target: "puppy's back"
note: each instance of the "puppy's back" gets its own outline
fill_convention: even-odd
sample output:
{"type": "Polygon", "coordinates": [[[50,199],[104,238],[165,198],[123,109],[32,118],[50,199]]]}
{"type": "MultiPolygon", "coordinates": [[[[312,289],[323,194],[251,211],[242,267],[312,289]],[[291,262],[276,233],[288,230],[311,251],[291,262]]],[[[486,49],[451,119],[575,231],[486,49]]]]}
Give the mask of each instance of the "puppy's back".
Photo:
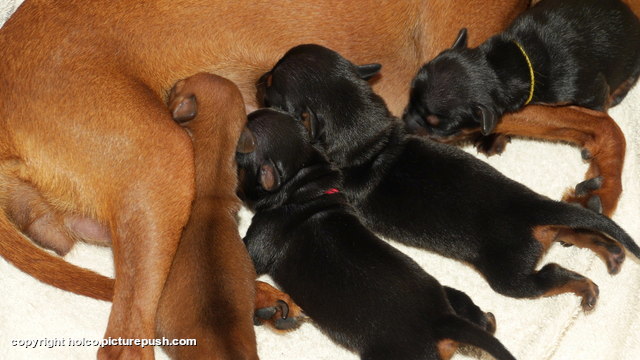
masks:
{"type": "Polygon", "coordinates": [[[581,66],[580,61],[588,61],[590,70],[594,74],[603,73],[612,91],[628,79],[630,74],[637,74],[640,67],[640,22],[637,17],[626,4],[619,0],[544,0],[515,20],[506,33],[534,42],[542,41],[552,64],[560,59],[571,60],[578,59],[575,64],[570,63],[561,65],[570,67],[563,71],[570,72],[581,66]]]}

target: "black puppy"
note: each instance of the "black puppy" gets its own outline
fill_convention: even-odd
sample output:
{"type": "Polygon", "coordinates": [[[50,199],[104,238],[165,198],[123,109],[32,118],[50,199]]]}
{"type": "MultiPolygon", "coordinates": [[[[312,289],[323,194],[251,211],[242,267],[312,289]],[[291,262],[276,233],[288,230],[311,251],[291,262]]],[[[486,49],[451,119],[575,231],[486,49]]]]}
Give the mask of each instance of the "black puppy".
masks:
{"type": "Polygon", "coordinates": [[[290,50],[259,82],[259,92],[267,103],[290,113],[311,127],[314,141],[321,145],[331,162],[341,170],[343,177],[342,189],[349,201],[359,212],[365,224],[374,232],[409,245],[430,249],[440,254],[469,263],[481,272],[494,290],[512,297],[537,297],[572,291],[582,297],[582,306],[587,311],[597,303],[598,287],[587,278],[551,263],[536,271],[536,265],[543,254],[555,240],[590,248],[604,259],[611,274],[618,273],[625,255],[620,243],[638,257],[640,249],[632,239],[610,219],[581,207],[548,199],[507,178],[486,163],[455,147],[437,143],[421,137],[406,135],[402,122],[390,115],[382,99],[373,92],[367,81],[379,67],[354,65],[332,50],[316,45],[301,45],[290,50]]]}
{"type": "Polygon", "coordinates": [[[491,134],[502,114],[515,111],[530,103],[566,105],[571,104],[602,111],[620,102],[640,76],[640,22],[628,6],[618,0],[543,0],[517,18],[506,31],[489,39],[477,48],[467,49],[466,30],[462,30],[453,46],[422,67],[413,81],[409,103],[403,118],[410,130],[441,138],[455,135],[464,130],[480,128],[483,135],[491,134]]]}
{"type": "Polygon", "coordinates": [[[515,359],[487,330],[495,329],[493,316],[484,314],[467,295],[457,290],[443,287],[408,257],[377,237],[363,226],[339,191],[340,177],[320,152],[311,145],[305,128],[289,115],[275,110],[263,109],[252,113],[238,148],[237,160],[240,173],[240,194],[256,212],[244,240],[259,273],[268,273],[330,337],[340,344],[360,354],[362,359],[399,359],[404,360],[447,359],[452,356],[459,341],[480,347],[499,359],[515,359]]]}

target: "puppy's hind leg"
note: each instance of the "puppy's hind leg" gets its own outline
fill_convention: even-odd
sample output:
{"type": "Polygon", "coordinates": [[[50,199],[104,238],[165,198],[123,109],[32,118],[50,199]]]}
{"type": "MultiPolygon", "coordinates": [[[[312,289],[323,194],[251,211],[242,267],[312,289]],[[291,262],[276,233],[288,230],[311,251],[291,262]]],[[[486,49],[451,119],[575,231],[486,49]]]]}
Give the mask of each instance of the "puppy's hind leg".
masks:
{"type": "MultiPolygon", "coordinates": [[[[493,289],[502,294],[517,298],[535,298],[545,296],[551,296],[569,292],[573,293],[582,298],[581,305],[584,311],[592,310],[596,305],[599,293],[598,286],[589,279],[577,273],[564,268],[557,264],[550,262],[537,271],[533,271],[524,269],[510,268],[507,266],[502,266],[498,273],[494,273],[487,277],[487,279],[493,289]]],[[[513,263],[513,262],[506,261],[502,264],[513,263]]]]}
{"type": "Polygon", "coordinates": [[[549,263],[537,272],[533,274],[533,281],[543,292],[542,296],[551,296],[567,292],[571,292],[582,297],[581,305],[584,311],[592,310],[596,305],[599,293],[598,286],[589,279],[575,272],[566,269],[555,263],[549,263]]]}
{"type": "Polygon", "coordinates": [[[445,286],[444,287],[445,293],[450,304],[458,316],[459,316],[475,324],[481,328],[492,334],[494,334],[496,330],[496,323],[495,316],[489,312],[487,313],[483,312],[481,308],[477,306],[467,294],[459,290],[445,286]]]}
{"type": "Polygon", "coordinates": [[[556,240],[568,244],[574,245],[581,248],[588,248],[595,252],[606,264],[610,275],[618,274],[625,259],[625,252],[622,246],[615,241],[600,234],[588,231],[579,230],[575,230],[567,228],[560,228],[556,240]]]}

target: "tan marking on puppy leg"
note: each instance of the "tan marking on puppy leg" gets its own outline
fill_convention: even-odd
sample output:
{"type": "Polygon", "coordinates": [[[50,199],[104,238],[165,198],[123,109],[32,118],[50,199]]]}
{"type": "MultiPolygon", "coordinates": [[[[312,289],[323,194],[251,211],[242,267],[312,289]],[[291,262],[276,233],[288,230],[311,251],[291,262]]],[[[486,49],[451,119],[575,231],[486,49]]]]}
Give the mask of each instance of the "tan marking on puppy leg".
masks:
{"type": "Polygon", "coordinates": [[[553,226],[543,225],[545,226],[538,226],[534,227],[533,232],[533,237],[537,240],[542,244],[543,248],[543,252],[546,252],[551,245],[556,239],[559,229],[553,226]]]}
{"type": "Polygon", "coordinates": [[[448,360],[453,356],[457,349],[459,345],[459,343],[453,340],[449,339],[444,339],[437,342],[437,346],[439,354],[442,360],[448,360]]]}
{"type": "Polygon", "coordinates": [[[625,252],[621,245],[615,241],[601,234],[582,230],[574,230],[567,228],[563,228],[558,231],[557,239],[555,240],[574,245],[580,248],[588,248],[597,254],[606,264],[610,274],[617,274],[620,270],[625,258],[625,252]]]}

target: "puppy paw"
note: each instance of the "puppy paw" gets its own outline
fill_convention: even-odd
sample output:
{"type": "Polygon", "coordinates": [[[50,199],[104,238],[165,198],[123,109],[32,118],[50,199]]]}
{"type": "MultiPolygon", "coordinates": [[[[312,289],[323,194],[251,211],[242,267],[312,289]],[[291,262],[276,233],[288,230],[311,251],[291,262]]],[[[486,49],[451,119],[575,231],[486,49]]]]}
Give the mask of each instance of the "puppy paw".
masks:
{"type": "Polygon", "coordinates": [[[262,282],[256,282],[256,302],[254,314],[254,324],[258,326],[265,324],[276,330],[285,331],[293,330],[299,327],[302,323],[308,319],[299,306],[286,294],[266,283],[262,282]]]}
{"type": "Polygon", "coordinates": [[[622,264],[624,263],[625,257],[625,252],[619,245],[615,244],[609,244],[605,246],[607,251],[607,255],[605,260],[609,274],[614,275],[619,273],[621,269],[622,264]]]}
{"type": "Polygon", "coordinates": [[[581,248],[587,248],[595,252],[605,263],[610,274],[613,275],[618,274],[626,256],[623,247],[617,242],[599,233],[582,230],[565,229],[558,230],[555,240],[564,244],[575,245],[581,248]]]}
{"type": "Polygon", "coordinates": [[[576,292],[577,295],[582,297],[581,306],[584,312],[588,312],[592,311],[595,307],[597,303],[599,294],[599,289],[597,285],[590,280],[586,279],[583,284],[576,292]]]}
{"type": "Polygon", "coordinates": [[[484,328],[485,330],[491,334],[495,334],[495,332],[497,328],[497,324],[495,316],[490,312],[486,312],[488,313],[485,313],[485,318],[486,322],[484,328]]]}
{"type": "Polygon", "coordinates": [[[478,152],[487,155],[485,156],[499,155],[505,150],[506,146],[511,140],[509,136],[501,134],[493,134],[486,136],[482,136],[476,139],[474,144],[476,147],[478,152]]]}

